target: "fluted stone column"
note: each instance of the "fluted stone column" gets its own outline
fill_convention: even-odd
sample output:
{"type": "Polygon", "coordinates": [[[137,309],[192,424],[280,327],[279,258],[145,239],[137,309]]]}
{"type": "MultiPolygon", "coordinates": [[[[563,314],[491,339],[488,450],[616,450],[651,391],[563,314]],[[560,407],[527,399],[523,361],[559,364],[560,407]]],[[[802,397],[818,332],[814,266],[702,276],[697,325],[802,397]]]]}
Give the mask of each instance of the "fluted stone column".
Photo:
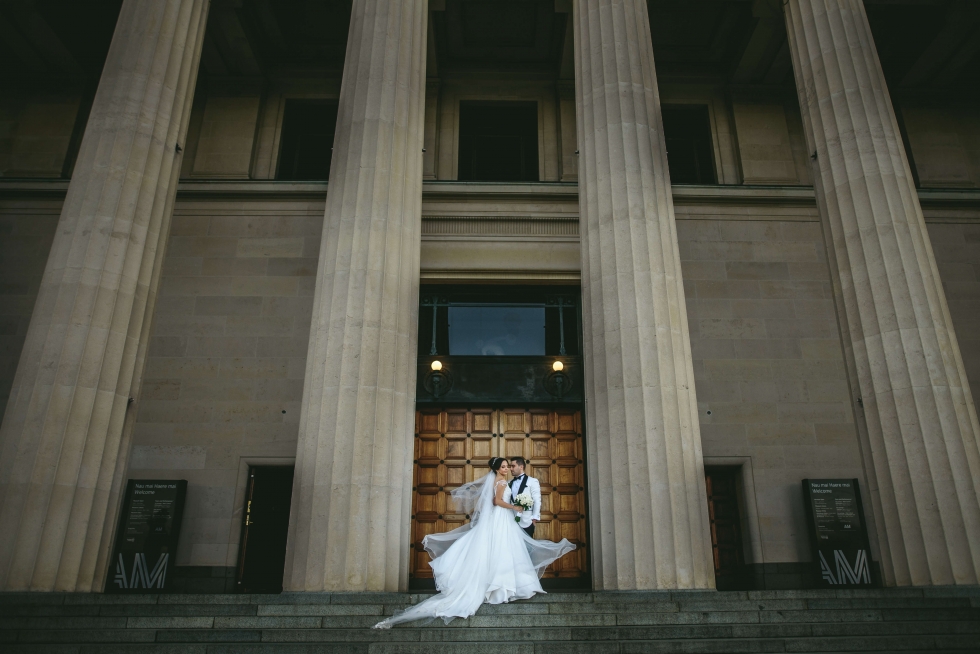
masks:
{"type": "Polygon", "coordinates": [[[128,398],[136,395],[176,188],[180,159],[175,150],[186,132],[209,0],[124,0],[121,9],[40,288],[0,433],[0,590],[73,591],[101,590],[118,495],[124,479],[130,443],[124,436],[128,398]]]}
{"type": "Polygon", "coordinates": [[[862,0],[789,0],[784,3],[788,34],[808,143],[815,156],[815,186],[832,245],[831,257],[836,265],[844,313],[845,345],[856,374],[867,429],[866,466],[880,546],[880,557],[885,581],[890,585],[976,584],[980,579],[980,450],[980,427],[929,238],[862,0]]]}
{"type": "Polygon", "coordinates": [[[296,591],[390,591],[407,589],[408,574],[419,276],[427,0],[354,0],[345,62],[318,271],[300,425],[284,587],[296,591]]]}
{"type": "Polygon", "coordinates": [[[589,460],[588,483],[595,589],[713,588],[714,580],[690,341],[646,0],[576,0],[573,11],[578,135],[583,304],[589,460]]]}

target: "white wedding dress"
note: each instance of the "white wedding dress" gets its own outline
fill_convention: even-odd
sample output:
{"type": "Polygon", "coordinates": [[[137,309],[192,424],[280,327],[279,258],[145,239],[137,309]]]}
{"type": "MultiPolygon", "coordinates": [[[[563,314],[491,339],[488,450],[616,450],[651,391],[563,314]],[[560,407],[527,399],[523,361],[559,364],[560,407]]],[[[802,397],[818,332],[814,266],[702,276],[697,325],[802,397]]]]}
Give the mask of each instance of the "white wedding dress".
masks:
{"type": "Polygon", "coordinates": [[[530,597],[543,591],[539,579],[548,564],[577,547],[566,539],[556,542],[531,539],[517,524],[514,510],[492,504],[496,484],[504,484],[503,502],[511,503],[511,490],[506,481],[495,481],[496,475],[492,472],[481,479],[460,487],[452,493],[456,506],[472,514],[471,523],[446,533],[428,535],[423,540],[423,545],[432,558],[431,565],[439,593],[378,623],[374,628],[389,628],[395,624],[422,619],[442,618],[447,624],[456,617],[465,618],[474,614],[482,603],[497,604],[530,597]]]}

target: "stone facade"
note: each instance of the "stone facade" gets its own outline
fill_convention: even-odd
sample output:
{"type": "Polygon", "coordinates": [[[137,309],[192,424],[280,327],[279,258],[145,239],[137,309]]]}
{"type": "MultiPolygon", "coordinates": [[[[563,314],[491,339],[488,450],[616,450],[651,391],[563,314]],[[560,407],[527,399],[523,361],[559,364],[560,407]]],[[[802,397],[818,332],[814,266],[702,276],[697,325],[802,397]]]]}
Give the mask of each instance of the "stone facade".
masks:
{"type": "MultiPolygon", "coordinates": [[[[684,429],[700,455],[685,463],[739,468],[744,563],[799,566],[812,560],[799,480],[807,477],[857,478],[868,491],[873,556],[888,584],[974,583],[979,544],[973,510],[980,461],[969,449],[980,399],[980,101],[953,85],[935,93],[916,88],[868,82],[884,119],[868,128],[891,163],[854,168],[855,157],[836,153],[831,126],[842,131],[867,117],[854,107],[830,111],[835,81],[806,68],[800,52],[835,52],[858,79],[870,80],[877,55],[887,64],[886,39],[857,39],[867,53],[859,62],[844,56],[842,25],[857,25],[869,35],[884,4],[793,0],[786,15],[750,4],[759,20],[744,40],[750,45],[728,82],[670,67],[685,59],[664,48],[662,2],[648,3],[660,104],[707,106],[716,186],[667,186],[659,156],[636,160],[660,186],[628,229],[659,220],[668,254],[672,242],[686,307],[686,333],[674,328],[677,358],[670,370],[693,372],[692,422],[664,427],[670,433],[684,429]],[[885,475],[905,470],[892,459],[882,465],[881,446],[910,437],[866,398],[892,393],[861,367],[869,307],[881,307],[873,284],[866,294],[850,282],[842,257],[857,261],[847,228],[839,232],[841,174],[880,191],[870,193],[866,212],[918,228],[917,246],[880,262],[890,276],[899,267],[931,289],[929,325],[944,325],[946,369],[963,372],[955,429],[940,411],[940,425],[920,451],[935,454],[939,441],[953,439],[963,454],[929,472],[905,472],[957,510],[941,506],[941,539],[927,512],[904,517],[901,482],[889,501],[885,475]],[[750,63],[764,58],[766,34],[794,34],[769,69],[753,74],[750,63]]],[[[378,103],[372,72],[359,79],[365,91],[344,79],[344,60],[330,59],[318,75],[283,65],[262,79],[244,50],[204,39],[204,67],[208,73],[184,96],[176,127],[183,155],[160,164],[179,168],[181,181],[170,186],[162,171],[147,179],[160,185],[160,227],[167,239],[158,281],[145,280],[151,320],[131,324],[134,351],[122,357],[134,383],[112,395],[121,403],[134,393],[126,421],[108,417],[100,438],[119,438],[120,459],[100,461],[108,481],[50,482],[52,496],[74,497],[75,512],[49,509],[37,530],[62,521],[92,552],[44,550],[50,561],[25,570],[24,548],[38,532],[5,528],[19,543],[0,550],[6,588],[99,590],[124,478],[178,478],[190,482],[177,566],[188,590],[224,591],[233,588],[248,465],[294,464],[301,443],[309,456],[327,446],[333,457],[348,456],[334,429],[300,427],[311,401],[329,402],[329,380],[311,385],[327,356],[308,370],[310,348],[336,349],[325,333],[329,306],[315,310],[318,274],[351,263],[329,250],[361,214],[326,191],[363,182],[275,182],[285,102],[295,98],[344,99],[344,83],[378,103]],[[107,506],[80,528],[78,502],[107,506]]],[[[410,46],[412,100],[418,99],[417,128],[404,137],[422,152],[399,170],[411,170],[404,206],[368,193],[373,218],[393,212],[391,228],[419,245],[401,245],[416,260],[391,273],[407,286],[383,291],[362,309],[380,311],[397,297],[399,310],[389,318],[413,373],[383,386],[398,397],[408,382],[414,390],[416,304],[405,301],[419,284],[582,284],[587,312],[613,320],[588,291],[612,274],[622,284],[624,254],[592,247],[591,215],[605,215],[600,204],[586,205],[606,178],[631,174],[633,161],[593,158],[575,124],[592,114],[576,89],[574,24],[582,3],[554,3],[554,69],[505,72],[452,67],[453,47],[431,45],[451,32],[454,1],[429,1],[429,20],[411,24],[413,39],[421,28],[430,47],[410,46]],[[459,102],[500,100],[538,103],[538,183],[458,183],[459,102]]],[[[30,439],[11,435],[30,411],[10,395],[34,366],[29,337],[44,318],[41,293],[66,213],[88,165],[81,136],[100,124],[98,100],[78,81],[0,79],[0,484],[10,484],[30,439]]],[[[289,588],[398,590],[405,582],[401,536],[409,517],[392,510],[372,527],[391,558],[387,569],[343,578],[336,568],[362,565],[341,510],[327,532],[312,523],[311,508],[328,500],[321,462],[299,474],[295,531],[309,542],[324,541],[292,562],[289,588]]],[[[645,556],[643,546],[629,545],[622,525],[608,531],[596,517],[626,505],[591,467],[589,489],[596,588],[711,587],[711,573],[673,553],[658,561],[656,574],[628,562],[645,556]]],[[[650,518],[648,543],[662,536],[705,544],[696,473],[677,490],[689,495],[690,507],[671,506],[672,520],[650,518]]],[[[594,4],[633,8],[630,18],[598,18],[579,64],[617,43],[630,53],[645,41],[630,30],[622,43],[609,25],[636,26],[638,2],[594,4]]],[[[590,421],[590,465],[627,450],[636,439],[653,447],[654,422],[617,442],[614,428],[590,421]]],[[[381,154],[370,154],[369,138],[388,115],[364,130],[356,149],[333,160],[361,162],[381,154]]],[[[404,479],[377,484],[388,510],[404,501],[404,479]]],[[[349,431],[381,458],[379,432],[354,421],[349,431]]],[[[604,392],[616,384],[593,380],[585,420],[597,417],[604,392]]],[[[207,29],[229,32],[229,9],[217,4],[207,29]]],[[[655,132],[658,102],[636,123],[655,132]]],[[[639,60],[621,61],[618,76],[644,69],[639,60]]],[[[645,518],[632,509],[628,527],[642,533],[645,518]]],[[[359,415],[387,400],[359,398],[359,415]]],[[[785,586],[804,584],[799,575],[764,582],[785,586]]],[[[0,494],[8,518],[18,500],[0,494]]],[[[882,367],[898,370],[890,352],[882,355],[882,367]]],[[[387,10],[388,0],[353,3],[387,10]]],[[[371,48],[364,45],[364,70],[371,69],[371,48]]],[[[92,429],[71,436],[93,444],[92,429]]],[[[657,405],[648,397],[626,411],[657,405]]],[[[195,5],[192,0],[167,0],[167,6],[195,5]]],[[[650,331],[665,324],[654,310],[650,331]]]]}
{"type": "Polygon", "coordinates": [[[189,199],[177,202],[158,303],[160,309],[151,338],[130,464],[132,478],[187,478],[190,500],[185,517],[177,565],[230,567],[236,564],[244,483],[242,464],[291,463],[295,457],[307,344],[323,212],[323,199],[245,202],[189,199]]]}
{"type": "Polygon", "coordinates": [[[45,201],[11,199],[0,202],[0,233],[2,237],[2,299],[0,303],[3,325],[0,337],[3,341],[2,354],[3,381],[0,390],[2,405],[5,409],[35,303],[61,209],[62,202],[59,198],[45,201]]]}
{"type": "Polygon", "coordinates": [[[980,403],[980,326],[977,321],[980,317],[980,238],[980,229],[974,219],[958,220],[940,216],[930,219],[927,211],[927,222],[954,327],[957,334],[965,368],[975,403],[980,403]]]}
{"type": "Polygon", "coordinates": [[[810,552],[809,536],[803,514],[797,508],[803,504],[800,478],[863,477],[861,461],[821,230],[814,207],[806,205],[755,207],[750,218],[720,206],[679,206],[678,237],[687,299],[703,449],[706,462],[726,463],[726,457],[750,458],[756,501],[757,523],[747,522],[752,563],[804,561],[810,552]]]}
{"type": "Polygon", "coordinates": [[[40,177],[57,178],[62,176],[72,141],[73,133],[81,109],[82,93],[61,87],[46,88],[42,85],[23,84],[7,93],[0,102],[0,177],[40,177]]]}
{"type": "Polygon", "coordinates": [[[910,145],[915,156],[914,161],[921,186],[933,188],[980,188],[980,159],[977,154],[980,150],[980,116],[977,112],[977,103],[958,100],[947,102],[934,98],[925,99],[915,98],[900,102],[901,111],[909,136],[910,145]]]}

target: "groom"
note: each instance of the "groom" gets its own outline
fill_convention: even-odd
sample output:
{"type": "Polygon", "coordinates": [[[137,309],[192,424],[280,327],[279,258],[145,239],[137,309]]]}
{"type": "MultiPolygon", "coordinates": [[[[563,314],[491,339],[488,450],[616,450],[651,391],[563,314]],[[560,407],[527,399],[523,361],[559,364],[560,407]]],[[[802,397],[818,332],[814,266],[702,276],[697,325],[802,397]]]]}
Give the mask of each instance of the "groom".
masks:
{"type": "Polygon", "coordinates": [[[513,457],[510,469],[514,478],[511,482],[511,490],[514,497],[529,489],[533,501],[533,505],[530,511],[524,511],[521,515],[520,527],[533,539],[535,525],[540,519],[541,498],[540,485],[538,480],[525,474],[526,460],[521,457],[513,457]]]}

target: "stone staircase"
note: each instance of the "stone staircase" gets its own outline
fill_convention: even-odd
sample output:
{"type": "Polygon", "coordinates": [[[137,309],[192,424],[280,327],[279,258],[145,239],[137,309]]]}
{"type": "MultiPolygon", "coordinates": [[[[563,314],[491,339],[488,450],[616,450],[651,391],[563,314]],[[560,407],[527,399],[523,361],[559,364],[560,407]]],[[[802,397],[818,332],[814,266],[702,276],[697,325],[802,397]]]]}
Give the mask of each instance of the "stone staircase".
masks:
{"type": "Polygon", "coordinates": [[[402,653],[447,652],[463,654],[547,654],[663,652],[808,652],[919,651],[980,652],[980,587],[947,587],[922,589],[757,591],[739,592],[693,591],[554,593],[507,605],[482,607],[476,616],[445,626],[440,620],[424,626],[400,626],[386,632],[368,629],[383,616],[426,596],[391,593],[336,594],[286,593],[279,595],[202,595],[0,594],[0,652],[42,652],[108,654],[117,652],[226,654],[237,653],[402,653]]]}

